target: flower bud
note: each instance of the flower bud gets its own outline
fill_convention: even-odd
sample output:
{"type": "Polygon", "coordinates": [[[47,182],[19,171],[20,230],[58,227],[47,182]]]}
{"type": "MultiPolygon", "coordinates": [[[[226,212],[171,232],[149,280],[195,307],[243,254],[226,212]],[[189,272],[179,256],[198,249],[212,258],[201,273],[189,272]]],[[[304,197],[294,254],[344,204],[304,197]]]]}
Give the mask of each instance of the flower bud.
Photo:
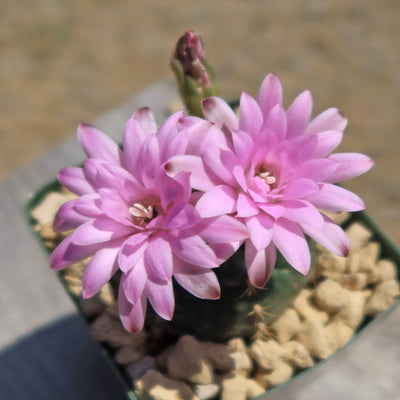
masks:
{"type": "Polygon", "coordinates": [[[214,80],[214,74],[211,68],[205,60],[201,38],[194,31],[187,31],[178,41],[174,52],[171,57],[170,64],[175,74],[177,81],[180,95],[189,114],[202,117],[201,100],[204,98],[217,95],[217,89],[214,80]]]}

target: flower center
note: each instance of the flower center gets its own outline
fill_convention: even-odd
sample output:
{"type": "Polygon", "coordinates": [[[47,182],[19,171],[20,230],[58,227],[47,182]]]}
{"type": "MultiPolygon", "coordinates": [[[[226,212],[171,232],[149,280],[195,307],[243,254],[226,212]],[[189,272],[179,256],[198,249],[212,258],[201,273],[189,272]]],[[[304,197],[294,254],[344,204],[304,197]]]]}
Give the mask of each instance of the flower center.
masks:
{"type": "Polygon", "coordinates": [[[256,168],[254,176],[258,177],[268,185],[271,189],[274,188],[277,181],[276,177],[274,176],[272,172],[267,169],[263,166],[260,166],[256,168]]]}
{"type": "Polygon", "coordinates": [[[134,222],[136,224],[140,226],[144,226],[157,216],[157,212],[155,208],[153,206],[140,203],[134,203],[128,210],[131,215],[133,216],[134,222]]]}

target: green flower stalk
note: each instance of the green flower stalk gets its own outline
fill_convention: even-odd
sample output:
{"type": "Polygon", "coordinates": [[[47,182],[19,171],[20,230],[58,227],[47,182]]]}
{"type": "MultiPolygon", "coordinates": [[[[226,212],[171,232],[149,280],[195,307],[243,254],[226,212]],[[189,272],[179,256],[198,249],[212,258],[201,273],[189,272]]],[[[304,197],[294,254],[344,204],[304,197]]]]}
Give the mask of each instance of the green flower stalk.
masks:
{"type": "Polygon", "coordinates": [[[218,93],[215,82],[214,72],[205,59],[201,39],[199,35],[192,31],[187,31],[178,41],[174,52],[171,57],[170,64],[177,80],[180,95],[185,105],[187,112],[191,115],[203,117],[201,106],[201,100],[208,97],[217,95],[218,93]]]}

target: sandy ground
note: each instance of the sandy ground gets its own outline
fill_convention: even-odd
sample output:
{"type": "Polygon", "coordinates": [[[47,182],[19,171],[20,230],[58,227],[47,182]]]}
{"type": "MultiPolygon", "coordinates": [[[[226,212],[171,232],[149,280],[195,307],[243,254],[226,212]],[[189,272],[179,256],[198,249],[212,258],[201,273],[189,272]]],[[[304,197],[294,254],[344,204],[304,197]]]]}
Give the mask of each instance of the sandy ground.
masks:
{"type": "Polygon", "coordinates": [[[181,1],[149,0],[145,2],[121,0],[22,0],[15,2],[0,0],[0,179],[44,153],[67,136],[73,134],[80,121],[93,122],[103,114],[121,104],[136,91],[143,89],[154,82],[171,76],[167,61],[177,39],[186,29],[194,29],[203,36],[208,57],[217,72],[222,97],[234,97],[243,89],[253,94],[268,71],[277,72],[284,84],[286,105],[303,89],[311,89],[314,96],[315,114],[331,106],[338,106],[348,117],[350,121],[341,150],[367,152],[377,163],[370,173],[348,185],[363,196],[372,212],[382,220],[396,242],[400,242],[398,206],[399,202],[400,120],[400,55],[398,42],[400,35],[400,3],[396,0],[277,1],[257,0],[181,1]]]}

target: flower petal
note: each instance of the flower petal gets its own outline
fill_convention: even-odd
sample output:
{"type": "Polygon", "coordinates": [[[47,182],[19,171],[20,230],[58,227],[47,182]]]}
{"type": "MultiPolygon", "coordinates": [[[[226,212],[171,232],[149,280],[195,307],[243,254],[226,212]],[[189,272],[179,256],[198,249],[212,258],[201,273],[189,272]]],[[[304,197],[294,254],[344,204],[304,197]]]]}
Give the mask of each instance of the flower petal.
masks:
{"type": "Polygon", "coordinates": [[[257,137],[260,131],[261,127],[263,123],[263,117],[259,106],[255,99],[245,92],[243,92],[240,99],[239,118],[239,129],[249,133],[253,138],[257,137]]]}
{"type": "Polygon", "coordinates": [[[204,115],[206,119],[216,124],[217,127],[221,128],[225,127],[231,130],[235,130],[238,129],[238,120],[235,114],[229,105],[225,101],[218,97],[210,97],[202,100],[202,110],[204,115]]]}
{"type": "Polygon", "coordinates": [[[348,238],[342,228],[332,221],[327,216],[323,215],[324,220],[324,224],[323,228],[319,228],[305,223],[301,223],[301,226],[305,233],[310,236],[310,237],[336,255],[346,257],[350,249],[350,243],[348,238]]]}
{"type": "Polygon", "coordinates": [[[163,229],[167,230],[178,229],[182,229],[189,228],[197,224],[200,220],[200,216],[198,212],[195,207],[190,204],[179,203],[169,209],[165,218],[163,222],[163,229]]]}
{"type": "Polygon", "coordinates": [[[297,224],[282,218],[275,222],[272,241],[283,256],[292,267],[304,275],[307,273],[310,267],[311,260],[309,248],[306,240],[301,230],[297,224]]]}
{"type": "Polygon", "coordinates": [[[82,168],[74,167],[65,168],[60,171],[58,175],[58,179],[61,184],[69,190],[74,193],[78,195],[83,195],[89,193],[94,193],[94,189],[87,181],[83,173],[82,168]]]}
{"type": "Polygon", "coordinates": [[[259,141],[262,145],[269,146],[274,144],[285,139],[287,130],[287,122],[286,113],[283,107],[279,103],[272,108],[261,129],[261,134],[259,138],[259,141]]]}
{"type": "Polygon", "coordinates": [[[250,235],[250,239],[257,250],[260,251],[265,248],[270,244],[272,238],[273,230],[273,223],[271,218],[267,214],[263,213],[259,213],[259,214],[253,217],[246,219],[246,223],[249,230],[250,235]]]}
{"type": "Polygon", "coordinates": [[[298,96],[296,98],[287,110],[286,112],[287,120],[287,137],[290,138],[296,137],[302,135],[305,131],[309,122],[312,110],[313,103],[312,98],[310,91],[304,91],[298,96]]]}
{"type": "Polygon", "coordinates": [[[173,253],[178,257],[187,262],[194,265],[207,268],[213,268],[219,266],[218,261],[214,253],[211,249],[200,236],[196,235],[190,236],[179,236],[174,239],[170,241],[173,253]]]}
{"type": "Polygon", "coordinates": [[[114,221],[107,218],[100,218],[89,221],[77,228],[73,235],[73,243],[77,245],[84,246],[90,245],[98,243],[102,243],[134,233],[133,228],[114,221]]]}
{"type": "Polygon", "coordinates": [[[249,280],[251,284],[258,288],[263,288],[266,283],[269,279],[272,273],[276,260],[276,251],[275,247],[272,243],[266,248],[259,251],[255,248],[251,240],[247,240],[245,246],[245,260],[247,268],[249,280]]]}
{"type": "Polygon", "coordinates": [[[365,205],[361,198],[348,190],[338,186],[330,184],[324,184],[320,186],[320,191],[305,198],[303,198],[313,204],[316,208],[321,209],[327,211],[335,212],[348,211],[359,211],[365,208],[365,205]]]}
{"type": "Polygon", "coordinates": [[[257,99],[258,103],[265,120],[267,118],[271,110],[277,105],[282,105],[282,86],[280,81],[277,75],[273,73],[269,73],[264,79],[260,87],[258,92],[257,99]]]}
{"type": "Polygon", "coordinates": [[[145,291],[153,308],[163,319],[170,320],[172,319],[174,308],[174,298],[172,284],[171,280],[166,282],[160,283],[149,280],[146,283],[145,291]]]}
{"type": "Polygon", "coordinates": [[[139,301],[143,294],[146,284],[148,276],[144,264],[142,257],[131,270],[127,273],[122,274],[120,282],[120,286],[123,286],[124,293],[128,301],[134,305],[139,301]]]}
{"type": "Polygon", "coordinates": [[[318,142],[313,156],[316,158],[321,158],[326,157],[334,150],[338,147],[341,142],[343,138],[343,132],[337,131],[324,131],[320,133],[319,132],[318,136],[318,142]]]}
{"type": "Polygon", "coordinates": [[[319,211],[311,204],[307,202],[303,201],[293,200],[285,201],[281,203],[285,210],[283,215],[285,219],[301,224],[305,223],[306,224],[317,228],[322,229],[324,225],[324,221],[323,217],[319,211]]]}
{"type": "Polygon", "coordinates": [[[191,155],[178,155],[170,158],[166,164],[164,164],[164,168],[168,176],[174,177],[178,173],[184,171],[191,173],[190,177],[190,181],[193,188],[198,190],[205,191],[210,189],[215,186],[211,180],[209,176],[205,171],[202,159],[200,157],[191,155]]]}
{"type": "Polygon", "coordinates": [[[326,181],[333,183],[348,180],[358,176],[368,171],[373,166],[374,162],[367,156],[363,154],[355,153],[337,153],[339,154],[334,154],[329,157],[330,160],[338,161],[339,166],[326,181]]]}
{"type": "Polygon", "coordinates": [[[329,108],[323,112],[310,122],[306,130],[306,134],[316,134],[320,132],[331,130],[338,131],[343,131],[347,124],[347,120],[344,114],[336,108],[329,108]]]}
{"type": "Polygon", "coordinates": [[[141,181],[146,188],[151,188],[157,185],[157,179],[162,169],[160,158],[160,150],[158,141],[155,135],[151,135],[146,138],[141,147],[139,153],[136,167],[138,172],[137,176],[140,177],[141,181]]]}
{"type": "Polygon", "coordinates": [[[97,129],[93,126],[88,124],[80,124],[78,128],[78,138],[82,148],[89,158],[97,158],[113,163],[120,164],[122,153],[118,146],[115,142],[102,132],[97,129]]]}
{"type": "Polygon", "coordinates": [[[169,281],[172,276],[173,267],[172,260],[172,253],[170,245],[166,239],[160,234],[150,238],[147,248],[144,254],[144,262],[146,269],[148,275],[152,277],[153,280],[158,282],[160,280],[165,281],[169,281]]]}
{"type": "Polygon", "coordinates": [[[135,305],[132,305],[127,299],[124,292],[122,284],[119,287],[118,303],[119,311],[120,318],[126,330],[133,333],[141,331],[143,327],[146,312],[147,304],[147,299],[145,295],[142,295],[139,301],[137,301],[135,305]]]}
{"type": "Polygon", "coordinates": [[[204,219],[196,228],[196,229],[204,240],[208,243],[230,243],[242,241],[249,236],[246,226],[236,218],[225,215],[217,217],[204,219]]]}
{"type": "Polygon", "coordinates": [[[84,299],[89,298],[96,294],[112,277],[118,269],[117,256],[119,249],[119,245],[114,247],[108,247],[100,249],[90,260],[85,269],[82,280],[82,295],[84,299]]]}
{"type": "Polygon", "coordinates": [[[130,270],[137,264],[142,257],[146,248],[147,250],[149,232],[141,232],[135,234],[131,236],[124,242],[118,255],[118,263],[122,271],[127,273],[130,270]]]}
{"type": "Polygon", "coordinates": [[[319,191],[319,187],[313,180],[304,178],[300,178],[292,181],[288,184],[285,190],[285,199],[297,199],[306,197],[311,195],[319,191]]]}
{"type": "Polygon", "coordinates": [[[240,192],[237,199],[237,217],[251,217],[258,214],[259,213],[259,209],[257,206],[250,197],[246,194],[242,192],[240,192]]]}
{"type": "Polygon", "coordinates": [[[201,217],[212,217],[221,215],[225,214],[229,214],[236,211],[236,201],[237,195],[234,190],[230,187],[226,185],[220,185],[214,187],[206,192],[199,200],[196,205],[196,210],[200,213],[201,217]]]}
{"type": "Polygon", "coordinates": [[[177,281],[182,287],[195,296],[202,299],[218,299],[220,296],[220,286],[215,274],[212,270],[191,265],[178,258],[174,258],[174,276],[177,281]]]}
{"type": "Polygon", "coordinates": [[[143,131],[147,136],[152,134],[156,134],[157,130],[157,127],[154,116],[150,109],[147,107],[143,107],[138,110],[134,113],[134,117],[139,123],[143,131]]]}

